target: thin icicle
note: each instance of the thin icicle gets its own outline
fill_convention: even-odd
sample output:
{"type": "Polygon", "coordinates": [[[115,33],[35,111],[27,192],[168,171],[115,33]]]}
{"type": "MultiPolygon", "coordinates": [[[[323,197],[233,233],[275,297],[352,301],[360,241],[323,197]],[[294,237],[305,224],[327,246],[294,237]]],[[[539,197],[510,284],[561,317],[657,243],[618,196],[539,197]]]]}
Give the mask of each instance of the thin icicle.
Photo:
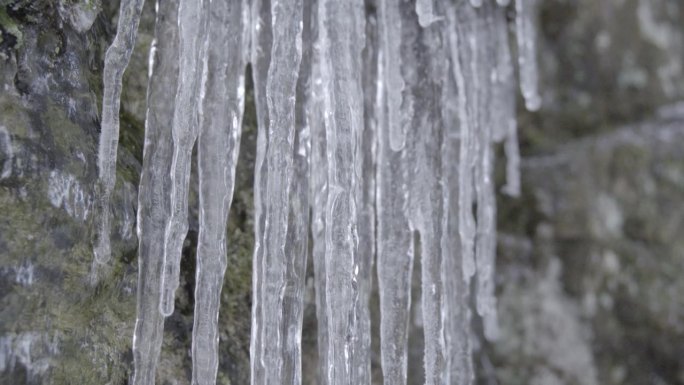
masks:
{"type": "Polygon", "coordinates": [[[479,160],[476,169],[477,217],[477,236],[476,253],[477,275],[477,286],[476,301],[478,313],[483,317],[484,323],[485,336],[490,340],[497,339],[498,329],[494,291],[494,281],[496,250],[496,203],[493,176],[493,166],[494,158],[491,141],[491,127],[488,123],[479,130],[481,148],[478,150],[479,160]]]}
{"type": "Polygon", "coordinates": [[[163,258],[163,243],[158,241],[164,237],[166,219],[170,212],[170,177],[169,173],[173,150],[171,129],[178,72],[178,25],[177,20],[178,0],[157,2],[155,37],[150,51],[146,122],[142,169],[138,195],[137,230],[139,244],[138,251],[138,267],[137,311],[133,343],[134,370],[133,385],[146,385],[155,383],[155,373],[162,343],[164,319],[159,310],[160,302],[160,289],[163,258]]]}
{"type": "Polygon", "coordinates": [[[261,315],[253,319],[252,384],[293,383],[299,379],[300,366],[298,357],[290,357],[291,354],[299,354],[299,337],[301,325],[301,312],[306,255],[302,237],[307,221],[303,217],[309,211],[295,203],[294,221],[289,221],[291,201],[301,198],[293,196],[295,177],[303,173],[300,167],[295,175],[294,155],[299,149],[295,147],[296,125],[296,93],[302,53],[303,1],[265,0],[257,3],[255,23],[257,47],[254,77],[257,90],[257,106],[259,122],[258,151],[255,178],[255,213],[257,219],[254,281],[259,283],[255,286],[253,313],[261,315]]]}
{"type": "Polygon", "coordinates": [[[360,258],[357,233],[358,219],[356,196],[359,187],[360,163],[356,148],[363,124],[363,100],[359,74],[362,74],[361,53],[364,42],[363,2],[359,0],[341,2],[336,0],[320,0],[318,7],[318,41],[320,45],[316,61],[321,72],[327,152],[328,196],[326,210],[326,248],[325,252],[326,272],[326,293],[329,349],[327,357],[328,373],[328,384],[352,384],[363,383],[356,368],[366,364],[360,362],[362,344],[359,332],[361,327],[366,321],[359,318],[365,313],[358,308],[365,305],[359,301],[360,258]]]}
{"type": "Polygon", "coordinates": [[[508,36],[508,28],[505,17],[505,10],[499,8],[493,10],[493,20],[489,27],[492,31],[493,37],[493,47],[496,66],[494,73],[493,105],[492,109],[493,117],[493,141],[498,142],[504,141],[504,151],[506,159],[506,185],[501,189],[503,193],[515,197],[520,196],[520,172],[519,168],[520,158],[518,146],[515,100],[515,89],[513,69],[508,36]]]}
{"type": "Polygon", "coordinates": [[[239,150],[244,102],[244,74],[246,59],[242,20],[247,1],[214,1],[210,3],[208,39],[213,44],[207,55],[205,69],[206,81],[199,111],[200,130],[198,140],[199,207],[199,233],[198,237],[194,318],[192,348],[192,383],[196,385],[213,385],[216,381],[218,366],[218,321],[220,298],[224,275],[227,266],[226,245],[226,227],[235,184],[235,172],[239,150]]]}
{"type": "Polygon", "coordinates": [[[530,111],[537,111],[541,106],[541,99],[538,90],[538,85],[539,77],[537,63],[537,40],[536,24],[537,0],[515,0],[516,10],[516,33],[518,45],[518,55],[521,91],[525,102],[526,108],[530,111]]]}
{"type": "Polygon", "coordinates": [[[264,359],[268,342],[264,338],[264,324],[267,320],[267,316],[274,317],[275,315],[265,314],[262,293],[265,289],[266,280],[263,261],[265,257],[266,247],[263,243],[262,236],[265,230],[265,209],[262,203],[266,200],[267,178],[267,173],[259,171],[264,166],[267,147],[267,136],[269,120],[266,98],[266,81],[271,58],[272,28],[270,6],[270,0],[253,0],[251,7],[251,14],[250,18],[252,26],[250,57],[251,56],[252,75],[254,82],[254,96],[257,108],[256,113],[258,129],[255,165],[254,198],[255,247],[253,256],[252,287],[252,316],[250,349],[251,385],[258,385],[265,382],[265,367],[267,363],[264,359]]]}
{"type": "Polygon", "coordinates": [[[516,88],[514,76],[514,69],[510,50],[508,26],[505,17],[505,10],[498,7],[492,7],[492,19],[487,25],[487,30],[490,35],[488,47],[490,51],[488,55],[494,64],[492,75],[493,88],[491,92],[493,100],[491,112],[493,124],[492,139],[496,142],[503,142],[509,135],[512,125],[516,125],[516,88]]]}
{"type": "Polygon", "coordinates": [[[207,11],[209,0],[181,0],[178,13],[179,33],[179,76],[173,118],[173,126],[172,130],[174,145],[171,172],[171,214],[165,231],[163,272],[161,286],[162,293],[160,308],[162,314],[168,316],[173,313],[174,308],[175,292],[179,284],[180,259],[183,245],[188,229],[187,215],[188,195],[192,151],[198,132],[198,105],[203,96],[200,91],[204,71],[206,51],[206,33],[208,18],[207,11]]]}
{"type": "MultiPolygon", "coordinates": [[[[326,289],[325,232],[326,234],[325,210],[327,206],[327,148],[324,122],[323,99],[323,83],[319,65],[314,65],[312,69],[312,103],[309,110],[311,133],[311,166],[310,171],[311,199],[311,211],[312,255],[314,270],[316,305],[318,356],[319,366],[318,383],[327,385],[328,377],[328,352],[329,348],[326,289]]],[[[316,22],[317,14],[314,10],[312,17],[314,40],[319,28],[316,22]]],[[[320,44],[314,44],[314,56],[320,55],[320,44]]]]}
{"type": "Polygon", "coordinates": [[[388,89],[386,97],[387,109],[387,117],[390,129],[390,147],[395,151],[401,150],[405,144],[407,131],[413,115],[413,100],[406,87],[402,72],[402,67],[411,65],[402,59],[402,47],[403,43],[402,26],[405,22],[402,10],[406,5],[401,2],[390,0],[380,0],[379,21],[381,31],[381,38],[379,42],[383,51],[383,81],[388,89]]]}
{"type": "Polygon", "coordinates": [[[506,183],[502,190],[504,193],[512,197],[519,197],[521,193],[520,157],[517,130],[517,122],[513,121],[509,126],[509,131],[504,143],[504,150],[506,158],[506,183]]]}
{"type": "Polygon", "coordinates": [[[473,180],[473,167],[474,157],[473,138],[476,128],[473,113],[472,103],[466,83],[466,79],[472,65],[471,61],[466,52],[467,46],[466,37],[461,28],[462,26],[457,19],[456,6],[452,4],[447,4],[446,8],[448,35],[449,51],[451,66],[458,90],[458,97],[457,101],[458,106],[459,132],[459,156],[458,167],[459,171],[458,198],[459,237],[461,242],[464,278],[468,281],[475,273],[474,249],[475,221],[472,208],[473,204],[472,186],[473,180]]]}
{"type": "Polygon", "coordinates": [[[110,204],[111,196],[116,180],[117,151],[119,135],[119,115],[122,78],[133,51],[144,0],[121,0],[117,33],[105,56],[103,80],[104,86],[103,95],[101,130],[98,153],[98,164],[100,192],[99,205],[102,214],[99,219],[97,244],[94,249],[95,260],[100,263],[105,263],[111,258],[110,231],[110,204]]]}

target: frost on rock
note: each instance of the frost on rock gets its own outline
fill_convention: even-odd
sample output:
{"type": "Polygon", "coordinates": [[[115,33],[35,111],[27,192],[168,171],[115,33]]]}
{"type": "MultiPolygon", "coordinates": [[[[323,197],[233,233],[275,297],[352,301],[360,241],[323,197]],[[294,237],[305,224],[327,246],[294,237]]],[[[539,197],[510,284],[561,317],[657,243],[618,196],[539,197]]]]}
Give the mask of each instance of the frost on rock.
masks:
{"type": "MultiPolygon", "coordinates": [[[[367,384],[371,382],[371,289],[376,269],[380,311],[380,358],[385,384],[407,384],[408,329],[412,312],[419,313],[424,336],[425,384],[473,384],[471,310],[476,310],[487,338],[494,339],[498,332],[495,292],[496,243],[495,148],[502,142],[507,163],[505,193],[516,196],[520,191],[519,154],[515,113],[515,79],[504,0],[441,1],[339,0],[180,0],[157,3],[157,25],[151,51],[144,155],[138,204],[139,272],[137,318],[133,345],[135,385],[152,384],[161,347],[164,317],[173,313],[183,244],[186,234],[191,155],[197,140],[200,206],[192,351],[192,384],[214,384],[217,379],[220,294],[227,263],[226,226],[233,194],[245,96],[245,67],[251,65],[258,123],[254,189],[254,246],[251,345],[251,384],[302,384],[302,330],[307,256],[312,253],[318,337],[319,384],[367,384]],[[411,298],[414,254],[420,254],[421,298],[411,298]]],[[[516,0],[516,27],[522,92],[529,110],[539,108],[538,77],[535,61],[534,0],[516,0]]],[[[102,133],[101,174],[105,188],[114,169],[112,125],[102,133]]],[[[61,207],[73,189],[71,182],[55,174],[51,190],[53,205],[61,207]]],[[[120,78],[106,81],[119,98],[120,78]]],[[[101,198],[108,201],[112,189],[104,189],[101,198]]]]}

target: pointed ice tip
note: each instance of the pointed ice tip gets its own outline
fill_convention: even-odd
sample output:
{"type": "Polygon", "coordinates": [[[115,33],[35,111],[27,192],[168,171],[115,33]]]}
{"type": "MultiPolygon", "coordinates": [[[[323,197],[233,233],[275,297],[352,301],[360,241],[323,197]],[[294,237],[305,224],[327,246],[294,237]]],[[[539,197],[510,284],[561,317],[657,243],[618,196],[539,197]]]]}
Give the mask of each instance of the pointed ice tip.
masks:
{"type": "Polygon", "coordinates": [[[532,95],[525,97],[525,105],[527,110],[531,112],[534,112],[539,110],[541,106],[541,99],[539,95],[535,94],[536,95],[532,95]]]}
{"type": "Polygon", "coordinates": [[[470,0],[470,4],[474,7],[480,8],[478,7],[482,6],[482,0],[470,0]]]}
{"type": "Polygon", "coordinates": [[[502,193],[510,197],[515,198],[519,198],[521,194],[520,188],[521,187],[507,184],[506,183],[501,190],[502,193]]]}
{"type": "Polygon", "coordinates": [[[489,314],[483,317],[484,335],[487,341],[493,342],[497,340],[500,335],[500,330],[496,314],[489,314]]]}
{"type": "Polygon", "coordinates": [[[100,264],[104,264],[108,263],[111,257],[111,252],[109,240],[101,236],[99,241],[97,245],[93,248],[94,257],[95,261],[100,264]]]}
{"type": "Polygon", "coordinates": [[[163,289],[161,302],[160,303],[160,312],[162,316],[167,317],[174,313],[175,297],[175,290],[171,290],[163,289]]]}

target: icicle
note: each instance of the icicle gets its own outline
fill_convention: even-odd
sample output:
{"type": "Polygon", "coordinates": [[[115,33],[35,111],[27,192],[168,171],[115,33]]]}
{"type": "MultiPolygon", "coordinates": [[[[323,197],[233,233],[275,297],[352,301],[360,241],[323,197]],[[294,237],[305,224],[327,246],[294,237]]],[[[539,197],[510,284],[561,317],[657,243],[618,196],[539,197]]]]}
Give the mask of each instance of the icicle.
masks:
{"type": "Polygon", "coordinates": [[[181,0],[178,13],[179,33],[179,76],[173,118],[173,126],[172,130],[174,145],[171,169],[171,214],[165,231],[163,272],[161,286],[162,294],[160,308],[162,314],[167,316],[173,313],[175,292],[179,284],[180,258],[188,227],[187,218],[188,193],[192,150],[197,136],[198,126],[198,105],[203,96],[200,91],[204,70],[206,51],[206,33],[208,17],[207,12],[209,0],[181,0]]]}
{"type": "Polygon", "coordinates": [[[361,74],[361,52],[364,42],[363,2],[357,1],[321,0],[318,5],[318,44],[320,44],[315,63],[319,67],[323,93],[324,123],[326,133],[328,193],[326,212],[325,252],[326,272],[326,292],[328,331],[328,347],[327,362],[321,364],[328,365],[328,384],[363,383],[356,368],[366,364],[360,362],[362,343],[359,327],[367,322],[359,318],[364,314],[358,307],[365,305],[359,302],[360,259],[357,231],[358,219],[356,200],[361,164],[356,148],[363,123],[363,102],[360,78],[357,74],[361,74]]]}
{"type": "Polygon", "coordinates": [[[267,316],[273,317],[277,315],[267,315],[262,309],[266,306],[263,302],[262,293],[265,289],[266,280],[263,261],[266,253],[262,238],[265,226],[265,214],[262,202],[266,199],[267,173],[259,171],[265,161],[267,146],[267,136],[269,119],[266,101],[266,82],[271,56],[272,34],[270,4],[270,0],[253,0],[251,7],[251,15],[250,19],[252,24],[251,47],[250,51],[255,100],[257,106],[256,111],[258,128],[257,135],[257,143],[255,164],[254,197],[255,246],[253,259],[252,284],[252,315],[250,353],[251,375],[251,384],[256,385],[264,383],[266,361],[264,360],[266,347],[269,342],[264,339],[263,332],[264,324],[268,320],[267,316]]]}
{"type": "MultiPolygon", "coordinates": [[[[323,98],[324,88],[319,64],[312,67],[312,102],[308,112],[311,130],[311,158],[310,178],[311,192],[311,211],[312,255],[314,270],[316,304],[319,375],[318,383],[327,385],[328,377],[328,353],[329,349],[326,286],[325,236],[326,230],[325,212],[327,205],[328,188],[327,179],[327,147],[324,121],[323,98]]],[[[317,12],[312,13],[313,40],[317,41],[316,37],[319,27],[317,23],[317,12]]],[[[314,56],[321,56],[319,43],[313,45],[314,56]]]]}
{"type": "Polygon", "coordinates": [[[294,164],[293,176],[290,183],[289,221],[290,225],[284,251],[291,256],[288,261],[285,279],[287,283],[283,307],[284,320],[282,333],[285,343],[282,350],[283,362],[283,372],[279,384],[302,384],[301,344],[308,246],[309,222],[309,177],[311,150],[311,131],[308,113],[311,103],[311,85],[312,49],[311,45],[312,33],[311,11],[313,0],[304,0],[303,4],[302,54],[296,90],[295,122],[296,126],[293,156],[294,164]]]}
{"type": "Polygon", "coordinates": [[[472,65],[466,51],[468,42],[463,41],[466,37],[461,30],[462,26],[457,19],[456,6],[452,4],[446,4],[449,51],[451,66],[458,90],[458,97],[457,101],[458,106],[459,132],[459,156],[458,167],[459,171],[458,198],[459,237],[461,242],[464,278],[468,281],[475,273],[474,249],[475,225],[472,208],[473,202],[472,190],[473,176],[472,171],[474,159],[473,137],[476,129],[473,114],[472,102],[466,82],[466,75],[472,65]],[[462,56],[465,64],[461,62],[462,56]]]}
{"type": "Polygon", "coordinates": [[[247,1],[210,1],[208,40],[213,43],[207,54],[205,69],[205,83],[199,109],[198,165],[199,183],[199,235],[198,240],[192,354],[193,367],[192,383],[198,385],[213,385],[216,381],[218,366],[218,320],[221,290],[227,263],[226,248],[226,226],[233,195],[244,105],[244,72],[246,59],[242,20],[247,1]]]}
{"type": "Polygon", "coordinates": [[[302,51],[303,1],[263,0],[255,4],[254,14],[256,35],[254,39],[257,45],[253,58],[259,128],[255,191],[256,236],[253,313],[258,315],[253,318],[252,335],[252,384],[293,383],[300,380],[300,357],[289,356],[300,353],[301,313],[306,256],[304,234],[308,222],[306,204],[302,206],[292,193],[307,186],[294,186],[302,181],[293,179],[305,175],[300,163],[295,171],[295,155],[301,150],[295,146],[295,137],[302,141],[303,157],[306,163],[306,133],[304,125],[296,136],[296,101],[305,102],[296,98],[302,51]]]}
{"type": "Polygon", "coordinates": [[[505,194],[515,197],[519,196],[520,190],[519,152],[517,134],[517,126],[515,104],[515,88],[512,63],[508,35],[508,30],[505,17],[504,9],[494,9],[493,22],[489,25],[492,30],[494,45],[493,49],[496,63],[494,82],[492,115],[493,113],[493,141],[498,142],[504,141],[504,150],[506,158],[506,183],[502,190],[505,194]]]}
{"type": "Polygon", "coordinates": [[[510,0],[497,0],[497,4],[502,7],[505,7],[509,5],[510,4],[510,0]]]}
{"type": "Polygon", "coordinates": [[[506,183],[502,190],[506,194],[512,197],[519,197],[521,193],[520,159],[517,131],[517,122],[512,121],[509,127],[509,131],[504,143],[504,150],[506,158],[506,183]]]}
{"type": "Polygon", "coordinates": [[[110,232],[110,199],[116,180],[117,151],[119,135],[119,119],[120,99],[123,73],[128,65],[134,47],[144,0],[121,0],[120,10],[116,36],[105,54],[104,79],[101,131],[98,154],[98,164],[100,191],[99,207],[102,215],[99,219],[97,244],[94,249],[95,260],[100,263],[106,263],[111,257],[110,232]]]}
{"type": "MultiPolygon", "coordinates": [[[[448,358],[447,362],[448,384],[471,385],[474,380],[474,375],[470,342],[471,336],[470,315],[470,295],[468,286],[464,277],[462,255],[459,232],[459,207],[456,198],[459,192],[459,181],[458,168],[451,166],[459,160],[458,138],[448,138],[445,143],[444,158],[442,165],[445,189],[443,191],[445,202],[449,202],[447,215],[443,218],[446,222],[447,236],[442,238],[444,259],[443,278],[445,285],[445,342],[448,358]]],[[[449,76],[444,91],[444,97],[442,106],[444,122],[448,126],[458,126],[458,112],[449,107],[457,99],[455,79],[449,76]]],[[[449,131],[458,129],[454,127],[449,131]]]]}
{"type": "Polygon", "coordinates": [[[409,139],[407,145],[412,155],[410,202],[411,221],[420,233],[422,288],[421,306],[424,332],[425,356],[425,384],[430,385],[443,384],[447,382],[446,362],[447,358],[444,332],[446,309],[443,275],[445,252],[443,242],[447,236],[445,225],[449,202],[445,199],[448,195],[445,188],[442,170],[444,143],[446,132],[442,117],[441,103],[444,80],[447,74],[446,58],[438,24],[428,28],[421,28],[415,18],[411,26],[413,30],[409,35],[415,35],[414,51],[416,56],[416,76],[411,85],[415,101],[415,112],[412,124],[413,128],[407,135],[409,139]]]}
{"type": "MultiPolygon", "coordinates": [[[[378,56],[379,66],[376,105],[378,128],[377,190],[376,194],[377,216],[377,265],[381,320],[380,328],[382,369],[385,384],[405,384],[407,375],[407,349],[411,299],[410,294],[414,252],[413,238],[406,213],[408,205],[408,152],[405,148],[399,151],[393,151],[390,144],[391,128],[387,117],[390,107],[388,97],[392,91],[385,82],[384,45],[380,45],[378,56]]],[[[388,24],[379,23],[381,37],[388,24]]]]}
{"type": "MultiPolygon", "coordinates": [[[[383,69],[384,77],[383,81],[388,89],[386,102],[388,107],[387,116],[390,129],[390,147],[395,151],[401,150],[405,144],[407,130],[410,125],[413,113],[413,100],[406,87],[402,71],[403,66],[411,68],[411,64],[402,59],[402,49],[404,45],[402,34],[402,26],[406,21],[401,8],[407,6],[401,2],[390,0],[380,0],[379,21],[381,28],[381,35],[380,44],[384,52],[383,69]]],[[[413,13],[412,9],[409,14],[413,13]]]]}
{"type": "Polygon", "coordinates": [[[178,73],[178,25],[177,21],[178,1],[157,1],[156,12],[155,38],[150,51],[146,122],[142,169],[138,195],[137,232],[139,244],[138,253],[138,266],[137,313],[133,343],[134,370],[133,385],[146,385],[155,383],[155,373],[162,343],[164,319],[159,310],[160,302],[160,279],[162,271],[163,253],[163,243],[158,241],[164,237],[166,219],[170,212],[170,177],[169,173],[173,150],[171,128],[178,73]]]}
{"type": "Polygon", "coordinates": [[[376,106],[377,96],[380,88],[378,72],[379,68],[378,41],[379,37],[378,22],[374,14],[367,14],[365,29],[365,38],[363,54],[363,70],[362,79],[364,98],[364,123],[363,130],[357,138],[357,154],[361,162],[360,186],[357,190],[358,224],[358,298],[355,306],[358,310],[358,352],[353,369],[358,372],[352,375],[362,384],[371,384],[371,317],[369,305],[372,287],[372,275],[375,259],[375,240],[376,220],[375,205],[376,183],[376,149],[378,118],[378,112],[376,106]]]}
{"type": "Polygon", "coordinates": [[[539,109],[541,105],[541,100],[538,90],[538,78],[536,38],[536,21],[537,0],[515,0],[516,10],[516,33],[518,45],[518,56],[520,76],[520,83],[521,91],[525,101],[526,108],[530,111],[535,111],[539,109]]]}
{"type": "Polygon", "coordinates": [[[318,361],[319,365],[318,383],[327,384],[329,371],[328,358],[329,345],[326,288],[326,267],[325,254],[326,212],[328,192],[327,173],[327,147],[324,120],[324,93],[321,66],[317,64],[315,59],[322,55],[318,37],[320,26],[318,22],[317,0],[312,0],[312,13],[311,17],[312,29],[313,54],[314,58],[312,69],[312,100],[308,110],[311,132],[311,166],[309,175],[311,192],[311,221],[312,255],[314,270],[317,329],[318,361]]]}
{"type": "Polygon", "coordinates": [[[476,246],[477,286],[476,300],[478,313],[482,316],[485,324],[485,336],[492,341],[497,335],[496,306],[494,294],[494,278],[496,251],[496,205],[493,175],[493,165],[494,157],[491,142],[491,127],[488,123],[479,129],[480,140],[479,159],[476,169],[477,217],[477,242],[476,246]]]}

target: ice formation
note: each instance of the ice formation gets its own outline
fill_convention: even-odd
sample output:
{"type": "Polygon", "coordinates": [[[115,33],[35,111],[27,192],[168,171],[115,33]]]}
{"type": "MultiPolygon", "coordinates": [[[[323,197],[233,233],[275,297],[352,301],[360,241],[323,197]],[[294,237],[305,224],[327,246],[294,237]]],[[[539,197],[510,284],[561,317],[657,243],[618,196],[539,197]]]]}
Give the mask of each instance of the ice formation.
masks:
{"type": "MultiPolygon", "coordinates": [[[[254,189],[255,225],[251,345],[251,384],[302,384],[301,342],[307,257],[313,258],[318,326],[319,384],[370,384],[371,324],[369,301],[373,280],[377,279],[380,303],[380,357],[385,384],[406,384],[408,332],[412,306],[419,302],[423,320],[425,384],[473,384],[474,378],[471,351],[471,297],[487,338],[495,339],[498,331],[495,292],[496,226],[495,145],[502,142],[507,159],[505,193],[515,196],[520,193],[514,74],[506,16],[508,0],[437,1],[347,0],[158,0],[155,39],[151,47],[144,154],[138,203],[139,275],[137,317],[133,344],[135,385],[153,384],[161,347],[164,317],[173,313],[183,243],[186,236],[192,150],[197,142],[200,205],[192,353],[192,384],[215,384],[218,367],[218,315],[226,258],[226,225],[233,194],[244,106],[246,65],[252,68],[258,127],[254,189]],[[420,258],[422,298],[410,298],[415,255],[420,258]]],[[[101,263],[108,257],[108,204],[114,184],[121,76],[130,55],[143,2],[122,0],[119,32],[107,54],[100,157],[102,224],[95,253],[101,263]]],[[[528,110],[540,108],[535,50],[535,0],[515,0],[515,26],[521,90],[528,110]]]]}

